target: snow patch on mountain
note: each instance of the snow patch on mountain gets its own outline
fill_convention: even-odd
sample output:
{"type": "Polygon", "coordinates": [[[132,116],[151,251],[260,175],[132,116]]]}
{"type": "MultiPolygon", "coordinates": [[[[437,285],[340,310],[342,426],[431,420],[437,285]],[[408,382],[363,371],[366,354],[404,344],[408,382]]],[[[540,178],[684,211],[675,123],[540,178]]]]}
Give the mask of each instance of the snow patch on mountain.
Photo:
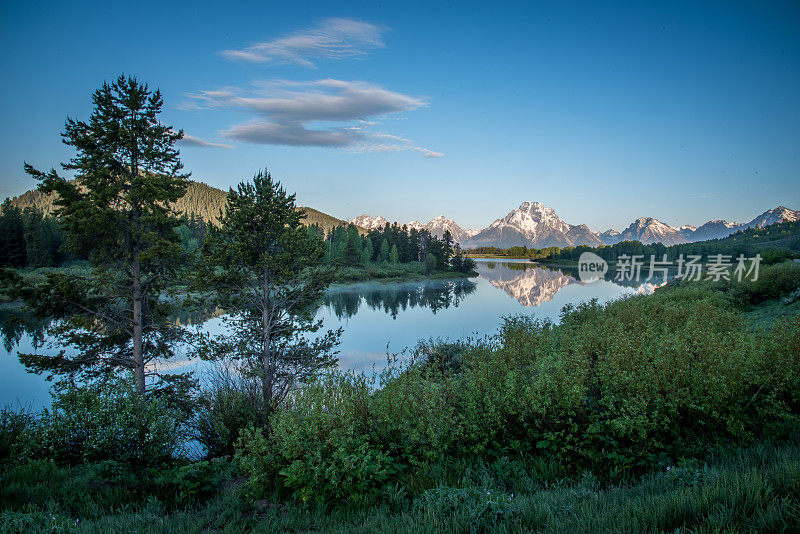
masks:
{"type": "Polygon", "coordinates": [[[376,216],[374,217],[367,214],[362,215],[354,218],[349,221],[349,222],[357,226],[359,226],[368,230],[379,229],[383,228],[389,221],[381,216],[376,216]]]}
{"type": "Polygon", "coordinates": [[[621,233],[620,237],[620,241],[638,241],[644,244],[661,243],[665,245],[671,245],[689,242],[687,238],[682,235],[679,228],[672,227],[652,217],[640,217],[633,222],[628,228],[621,233]]]}

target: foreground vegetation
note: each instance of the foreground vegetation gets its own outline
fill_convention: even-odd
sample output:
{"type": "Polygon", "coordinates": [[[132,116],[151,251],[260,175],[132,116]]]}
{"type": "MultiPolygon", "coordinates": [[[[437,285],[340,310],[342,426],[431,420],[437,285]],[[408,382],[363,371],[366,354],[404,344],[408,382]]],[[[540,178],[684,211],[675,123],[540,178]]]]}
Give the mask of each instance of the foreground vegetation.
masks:
{"type": "Polygon", "coordinates": [[[402,494],[380,506],[359,509],[339,508],[333,510],[290,503],[285,505],[250,501],[244,486],[222,481],[237,474],[234,462],[222,461],[164,471],[150,478],[139,477],[113,463],[62,469],[49,462],[31,462],[6,473],[0,495],[5,509],[0,514],[0,532],[239,532],[246,529],[261,532],[468,532],[472,531],[573,533],[673,531],[680,529],[690,532],[791,532],[800,520],[800,448],[795,444],[776,445],[765,443],[743,449],[712,452],[707,462],[689,462],[652,472],[633,483],[603,486],[589,473],[575,480],[562,479],[551,484],[535,479],[512,463],[480,464],[467,468],[457,486],[440,486],[413,500],[402,494]],[[142,500],[144,491],[152,493],[142,500]]]}
{"type": "Polygon", "coordinates": [[[508,318],[496,337],[472,343],[422,343],[413,357],[374,377],[334,371],[309,382],[287,398],[269,418],[260,418],[256,390],[229,375],[203,394],[191,412],[153,400],[143,403],[134,390],[109,387],[99,395],[73,387],[57,394],[52,410],[37,415],[5,410],[0,427],[2,458],[2,523],[7,531],[47,530],[232,531],[251,528],[266,531],[396,532],[475,531],[609,532],[614,531],[791,531],[800,518],[800,318],[796,312],[800,266],[787,263],[765,268],[759,282],[670,284],[650,296],[631,297],[603,306],[593,302],[564,310],[560,325],[524,317],[508,318]],[[190,435],[204,444],[207,455],[201,462],[183,449],[190,435]]]}

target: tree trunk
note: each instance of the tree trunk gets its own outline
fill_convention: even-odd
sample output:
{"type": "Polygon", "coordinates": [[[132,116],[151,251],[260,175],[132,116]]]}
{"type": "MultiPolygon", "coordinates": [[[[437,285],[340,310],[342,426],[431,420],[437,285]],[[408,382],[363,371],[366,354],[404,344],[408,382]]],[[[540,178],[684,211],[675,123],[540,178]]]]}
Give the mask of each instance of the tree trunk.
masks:
{"type": "MultiPolygon", "coordinates": [[[[138,226],[140,213],[140,206],[136,186],[132,187],[131,206],[133,217],[133,228],[132,271],[133,275],[132,286],[133,357],[136,389],[140,393],[145,393],[145,374],[143,348],[143,310],[142,303],[143,299],[141,281],[141,265],[139,243],[139,230],[138,226]]],[[[138,166],[138,145],[134,133],[136,122],[136,111],[131,108],[131,145],[132,149],[130,162],[131,184],[135,184],[139,177],[138,166]]]]}
{"type": "Polygon", "coordinates": [[[145,393],[145,376],[143,346],[143,330],[142,291],[140,273],[140,260],[137,246],[134,250],[133,261],[132,299],[133,301],[132,309],[133,335],[133,357],[136,389],[140,393],[145,393]]]}
{"type": "Polygon", "coordinates": [[[262,370],[263,374],[262,378],[263,398],[266,410],[269,410],[271,406],[274,374],[271,355],[271,325],[269,313],[269,308],[267,300],[267,288],[268,274],[264,272],[262,278],[263,282],[262,291],[262,302],[263,306],[262,319],[262,370]]]}

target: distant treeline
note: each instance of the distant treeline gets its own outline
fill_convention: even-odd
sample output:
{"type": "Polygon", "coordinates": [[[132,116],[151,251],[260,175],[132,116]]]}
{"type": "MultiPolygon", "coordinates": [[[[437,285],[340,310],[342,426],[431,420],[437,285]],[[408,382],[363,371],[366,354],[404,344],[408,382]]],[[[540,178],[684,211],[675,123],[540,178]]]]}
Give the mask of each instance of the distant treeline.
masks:
{"type": "Polygon", "coordinates": [[[740,230],[727,237],[704,241],[666,246],[660,243],[644,244],[638,241],[625,241],[611,245],[592,247],[584,245],[573,247],[548,247],[544,248],[512,247],[505,249],[494,247],[481,247],[465,250],[471,254],[489,254],[514,258],[528,258],[534,260],[547,260],[578,261],[582,253],[591,252],[608,261],[616,261],[621,256],[641,255],[647,258],[654,256],[660,259],[666,254],[668,261],[674,261],[680,256],[698,255],[705,259],[710,256],[719,254],[728,255],[734,258],[742,254],[749,258],[759,253],[765,263],[774,263],[800,255],[800,221],[777,223],[761,228],[753,228],[740,230]]]}
{"type": "MultiPolygon", "coordinates": [[[[426,230],[407,229],[396,224],[372,231],[363,236],[364,230],[351,224],[333,226],[329,216],[311,209],[310,229],[325,239],[327,245],[326,262],[349,266],[387,265],[420,262],[424,264],[427,272],[442,271],[469,272],[474,269],[474,261],[464,257],[459,246],[447,232],[441,239],[426,230]]],[[[62,251],[62,245],[66,238],[66,234],[55,217],[45,214],[31,206],[21,209],[7,199],[0,209],[0,267],[30,268],[62,266],[66,261],[89,258],[74,258],[62,251]]],[[[182,210],[181,225],[175,228],[180,237],[183,248],[188,252],[198,252],[208,229],[207,216],[195,214],[195,209],[182,210]]]]}
{"type": "Polygon", "coordinates": [[[3,203],[0,213],[0,267],[50,267],[60,265],[65,260],[65,256],[60,250],[64,237],[58,226],[57,221],[52,217],[43,216],[41,212],[28,208],[22,210],[12,204],[7,200],[3,203]]]}
{"type": "Polygon", "coordinates": [[[359,228],[353,225],[336,227],[325,236],[327,246],[326,261],[351,266],[378,264],[392,264],[416,262],[424,263],[428,273],[438,270],[447,271],[468,272],[474,269],[474,261],[464,257],[459,245],[455,243],[449,232],[445,232],[441,239],[426,230],[409,229],[405,226],[395,225],[386,224],[383,228],[369,231],[366,235],[361,235],[359,228]]]}

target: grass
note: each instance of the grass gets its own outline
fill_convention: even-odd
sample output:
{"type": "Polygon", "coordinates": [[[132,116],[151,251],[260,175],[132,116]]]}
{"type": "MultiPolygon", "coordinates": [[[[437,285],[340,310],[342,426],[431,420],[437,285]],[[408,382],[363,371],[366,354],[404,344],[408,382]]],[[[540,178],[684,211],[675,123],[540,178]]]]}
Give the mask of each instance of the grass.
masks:
{"type": "MultiPolygon", "coordinates": [[[[551,532],[555,533],[644,532],[796,532],[800,521],[800,445],[762,443],[746,448],[715,451],[704,464],[694,461],[649,473],[635,483],[602,487],[592,475],[548,483],[523,476],[498,476],[483,466],[476,466],[469,480],[461,485],[434,489],[413,500],[402,494],[393,495],[387,504],[361,509],[308,507],[303,505],[248,501],[243,485],[223,485],[218,494],[197,508],[170,510],[154,496],[143,498],[136,504],[128,504],[81,517],[68,512],[59,490],[47,484],[54,481],[76,493],[71,500],[89,502],[99,483],[78,485],[62,472],[52,474],[52,480],[30,480],[25,494],[36,498],[19,508],[0,512],[0,532],[239,532],[245,530],[257,532],[401,533],[450,532],[551,532]]],[[[22,481],[5,477],[4,498],[11,491],[18,491],[22,481]]]]}
{"type": "Polygon", "coordinates": [[[374,264],[367,266],[343,267],[338,271],[336,284],[371,281],[392,282],[399,282],[423,280],[465,278],[477,275],[473,273],[464,273],[449,271],[436,271],[432,273],[426,273],[424,264],[420,262],[409,262],[411,263],[388,264],[374,264]]]}
{"type": "Polygon", "coordinates": [[[754,327],[768,327],[780,318],[800,315],[800,299],[787,304],[780,299],[774,299],[749,308],[745,311],[744,315],[751,323],[754,327]]]}
{"type": "Polygon", "coordinates": [[[21,268],[16,270],[23,278],[26,283],[32,284],[36,284],[44,282],[47,274],[54,273],[70,274],[84,276],[92,276],[92,268],[89,262],[81,261],[74,262],[70,262],[58,267],[21,268]]]}

